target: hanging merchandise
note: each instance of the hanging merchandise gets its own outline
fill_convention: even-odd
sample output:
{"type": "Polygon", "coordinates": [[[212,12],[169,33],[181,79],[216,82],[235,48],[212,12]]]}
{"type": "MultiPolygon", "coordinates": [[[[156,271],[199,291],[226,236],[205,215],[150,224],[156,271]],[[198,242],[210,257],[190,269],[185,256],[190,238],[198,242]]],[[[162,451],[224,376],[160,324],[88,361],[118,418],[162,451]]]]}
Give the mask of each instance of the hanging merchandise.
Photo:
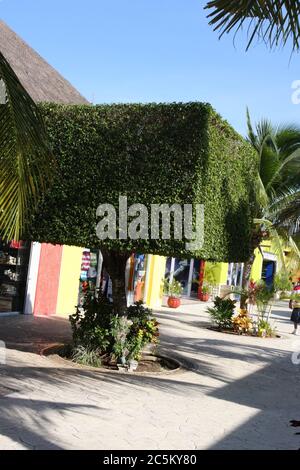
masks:
{"type": "Polygon", "coordinates": [[[83,281],[87,281],[88,277],[87,275],[87,271],[81,271],[80,276],[80,280],[83,281]]]}
{"type": "Polygon", "coordinates": [[[135,255],[135,260],[134,281],[134,300],[135,302],[143,300],[144,291],[145,279],[145,255],[135,255]]]}
{"type": "Polygon", "coordinates": [[[12,241],[7,243],[0,239],[0,312],[23,312],[26,284],[30,249],[30,245],[23,242],[18,242],[12,241]]]}
{"type": "Polygon", "coordinates": [[[89,250],[84,250],[83,253],[82,257],[82,261],[81,270],[84,271],[88,271],[88,270],[90,266],[91,255],[89,250]]]}
{"type": "Polygon", "coordinates": [[[90,279],[94,279],[97,278],[97,269],[94,267],[90,266],[90,267],[87,273],[87,277],[90,279]]]}
{"type": "Polygon", "coordinates": [[[98,252],[90,252],[90,266],[96,268],[98,264],[98,252]]]}
{"type": "Polygon", "coordinates": [[[21,241],[17,241],[13,240],[15,241],[11,241],[10,246],[10,248],[16,249],[20,249],[22,245],[22,242],[21,241]]]}
{"type": "Polygon", "coordinates": [[[91,250],[84,248],[82,255],[81,266],[80,279],[79,290],[78,305],[81,306],[83,305],[85,297],[88,292],[92,293],[94,295],[96,292],[96,288],[98,272],[98,250],[91,250]]]}

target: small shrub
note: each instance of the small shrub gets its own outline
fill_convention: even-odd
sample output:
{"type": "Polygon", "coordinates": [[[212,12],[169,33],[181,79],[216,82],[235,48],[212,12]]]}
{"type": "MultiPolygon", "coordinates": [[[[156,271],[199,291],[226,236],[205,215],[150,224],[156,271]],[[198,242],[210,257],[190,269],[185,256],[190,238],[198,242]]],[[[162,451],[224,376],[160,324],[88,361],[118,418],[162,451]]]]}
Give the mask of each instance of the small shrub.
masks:
{"type": "Polygon", "coordinates": [[[259,316],[264,317],[267,311],[269,305],[274,296],[274,292],[273,290],[268,288],[264,282],[259,282],[261,283],[257,283],[256,287],[254,300],[258,311],[259,316]]]}
{"type": "Polygon", "coordinates": [[[285,291],[281,291],[279,297],[280,300],[289,300],[290,298],[290,293],[285,291]]]}
{"type": "Polygon", "coordinates": [[[150,343],[157,343],[159,334],[157,321],[153,316],[152,309],[145,308],[141,301],[127,308],[126,316],[120,317],[113,314],[113,305],[101,294],[97,297],[87,293],[87,295],[82,308],[77,308],[76,313],[70,316],[70,320],[73,333],[73,339],[74,347],[73,354],[75,362],[84,363],[91,365],[96,364],[98,360],[101,361],[101,356],[106,355],[125,363],[130,359],[138,359],[144,347],[150,343]]]}
{"type": "Polygon", "coordinates": [[[87,348],[90,350],[99,350],[104,353],[111,352],[113,340],[111,330],[111,323],[113,316],[113,307],[109,300],[100,293],[98,297],[96,297],[90,293],[88,293],[85,298],[82,308],[77,307],[76,314],[69,316],[73,334],[73,342],[75,346],[82,346],[87,348]]]}
{"type": "Polygon", "coordinates": [[[232,319],[234,314],[236,302],[228,298],[227,299],[223,299],[217,296],[214,302],[214,307],[207,308],[207,310],[210,315],[211,320],[221,329],[228,329],[232,328],[232,319]]]}
{"type": "Polygon", "coordinates": [[[125,364],[129,353],[128,346],[128,337],[130,329],[132,322],[125,317],[120,317],[116,316],[111,319],[111,333],[113,338],[113,342],[112,351],[114,357],[123,364],[125,364]]]}
{"type": "Polygon", "coordinates": [[[180,282],[175,279],[174,278],[171,282],[167,279],[163,280],[164,290],[165,295],[167,295],[171,297],[175,297],[180,298],[182,294],[183,290],[183,288],[180,282]]]}
{"type": "Polygon", "coordinates": [[[287,292],[292,291],[292,283],[290,279],[288,274],[284,272],[280,272],[275,275],[274,284],[274,288],[275,292],[287,292]]]}
{"type": "Polygon", "coordinates": [[[248,314],[247,309],[240,309],[239,314],[233,318],[233,326],[235,331],[241,334],[245,333],[246,334],[247,334],[251,332],[253,328],[253,322],[251,318],[248,314]]]}
{"type": "Polygon", "coordinates": [[[95,367],[100,367],[102,364],[99,350],[91,350],[82,346],[77,346],[73,349],[72,356],[72,360],[77,363],[80,364],[95,367]]]}
{"type": "Polygon", "coordinates": [[[257,336],[262,337],[275,337],[276,335],[276,328],[272,327],[272,325],[266,320],[262,318],[260,318],[257,323],[257,336]]]}
{"type": "Polygon", "coordinates": [[[141,301],[127,308],[128,318],[132,323],[127,337],[128,357],[130,359],[139,359],[142,350],[148,343],[157,344],[159,336],[159,325],[157,321],[153,316],[152,310],[144,307],[141,301]]]}
{"type": "Polygon", "coordinates": [[[209,283],[204,282],[201,289],[203,294],[211,294],[212,288],[213,287],[208,284],[209,283]]]}
{"type": "Polygon", "coordinates": [[[293,292],[289,297],[290,300],[294,302],[300,303],[300,293],[298,292],[293,292]]]}

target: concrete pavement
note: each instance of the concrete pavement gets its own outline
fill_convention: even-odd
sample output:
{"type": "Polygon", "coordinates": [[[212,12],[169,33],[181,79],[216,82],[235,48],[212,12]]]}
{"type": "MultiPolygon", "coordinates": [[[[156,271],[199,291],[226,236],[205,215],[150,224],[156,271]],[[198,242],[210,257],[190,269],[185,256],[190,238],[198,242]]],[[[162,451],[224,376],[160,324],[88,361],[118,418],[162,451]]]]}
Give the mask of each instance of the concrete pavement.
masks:
{"type": "Polygon", "coordinates": [[[69,337],[70,331],[67,323],[60,319],[48,319],[0,318],[1,339],[8,340],[7,364],[0,366],[0,449],[299,449],[300,437],[295,435],[295,429],[289,427],[289,419],[300,419],[300,365],[294,365],[291,360],[292,351],[300,351],[300,338],[291,337],[292,326],[289,321],[290,314],[284,302],[273,308],[278,330],[283,336],[279,339],[260,339],[223,334],[207,329],[209,324],[205,303],[189,302],[176,311],[162,308],[158,315],[161,325],[161,352],[177,358],[189,368],[171,375],[145,376],[96,371],[80,367],[56,358],[43,357],[30,351],[38,352],[43,346],[69,337]],[[36,349],[30,332],[32,327],[39,345],[36,349]],[[14,325],[18,326],[18,334],[14,336],[14,325]]]}

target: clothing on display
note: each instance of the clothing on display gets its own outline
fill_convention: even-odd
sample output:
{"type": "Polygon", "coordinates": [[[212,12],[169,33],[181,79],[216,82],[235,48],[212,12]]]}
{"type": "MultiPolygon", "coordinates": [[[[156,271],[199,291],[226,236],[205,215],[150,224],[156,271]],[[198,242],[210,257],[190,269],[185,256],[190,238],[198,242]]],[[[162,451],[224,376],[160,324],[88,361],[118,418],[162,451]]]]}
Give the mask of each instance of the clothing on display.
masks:
{"type": "Polygon", "coordinates": [[[29,244],[22,242],[16,242],[14,241],[6,243],[0,239],[0,312],[22,312],[23,310],[28,267],[29,253],[30,253],[29,244]]]}
{"type": "Polygon", "coordinates": [[[91,250],[84,248],[82,255],[81,268],[80,279],[79,292],[78,305],[82,306],[84,302],[85,295],[89,292],[95,293],[97,288],[98,268],[98,258],[99,254],[98,250],[91,250]]]}

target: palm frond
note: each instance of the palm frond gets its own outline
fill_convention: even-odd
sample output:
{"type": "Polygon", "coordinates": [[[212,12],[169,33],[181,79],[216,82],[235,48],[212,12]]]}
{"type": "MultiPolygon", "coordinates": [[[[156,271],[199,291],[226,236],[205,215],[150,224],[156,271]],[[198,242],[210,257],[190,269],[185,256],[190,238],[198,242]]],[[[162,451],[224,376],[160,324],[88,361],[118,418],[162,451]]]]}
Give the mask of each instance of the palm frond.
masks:
{"type": "MultiPolygon", "coordinates": [[[[300,148],[295,149],[290,155],[287,155],[285,159],[278,164],[271,177],[266,188],[267,191],[273,185],[276,180],[281,178],[284,170],[288,167],[286,166],[292,166],[294,162],[296,164],[295,168],[298,170],[298,174],[299,174],[300,168],[300,148]]],[[[283,183],[286,184],[286,181],[283,183]]],[[[294,177],[294,172],[293,175],[294,177]]]]}
{"type": "Polygon", "coordinates": [[[5,239],[19,239],[24,232],[29,214],[35,207],[41,194],[48,184],[51,177],[54,165],[54,161],[47,144],[47,139],[43,121],[35,104],[21,84],[16,75],[2,54],[0,53],[0,189],[0,236],[5,239]]]}
{"type": "Polygon", "coordinates": [[[276,227],[284,227],[289,233],[294,235],[300,233],[300,191],[285,195],[286,196],[277,202],[277,207],[274,208],[272,213],[276,214],[275,223],[276,227]]]}
{"type": "Polygon", "coordinates": [[[295,272],[299,272],[300,266],[300,251],[297,243],[294,237],[290,237],[288,246],[289,246],[291,251],[287,260],[286,264],[289,271],[295,273],[295,272]]]}
{"type": "Polygon", "coordinates": [[[299,148],[300,142],[300,126],[294,123],[291,123],[278,126],[276,132],[276,139],[277,145],[281,154],[283,155],[286,153],[290,154],[292,152],[297,148],[299,148]]]}
{"type": "Polygon", "coordinates": [[[273,224],[273,222],[269,220],[264,218],[265,219],[256,219],[255,218],[254,223],[261,226],[262,228],[267,230],[268,231],[270,235],[270,239],[272,240],[272,246],[275,254],[278,256],[280,267],[282,270],[286,270],[286,265],[285,260],[283,240],[282,234],[279,234],[276,228],[273,224]]]}
{"type": "Polygon", "coordinates": [[[252,124],[250,114],[249,109],[247,106],[246,113],[246,119],[247,123],[248,135],[247,139],[252,146],[259,152],[259,145],[257,141],[257,136],[254,131],[252,124]]]}
{"type": "Polygon", "coordinates": [[[248,50],[255,37],[261,38],[272,48],[282,45],[285,46],[290,40],[292,45],[292,50],[300,50],[300,24],[299,20],[300,10],[300,2],[297,0],[227,0],[213,0],[208,2],[205,8],[211,10],[208,16],[210,23],[216,30],[220,31],[220,37],[224,34],[233,31],[238,32],[245,24],[248,32],[248,40],[247,48],[248,50]]]}
{"type": "Polygon", "coordinates": [[[262,180],[260,176],[260,174],[258,174],[256,179],[254,182],[256,197],[257,202],[259,206],[258,211],[263,212],[265,208],[269,207],[270,202],[269,198],[262,180]]]}

